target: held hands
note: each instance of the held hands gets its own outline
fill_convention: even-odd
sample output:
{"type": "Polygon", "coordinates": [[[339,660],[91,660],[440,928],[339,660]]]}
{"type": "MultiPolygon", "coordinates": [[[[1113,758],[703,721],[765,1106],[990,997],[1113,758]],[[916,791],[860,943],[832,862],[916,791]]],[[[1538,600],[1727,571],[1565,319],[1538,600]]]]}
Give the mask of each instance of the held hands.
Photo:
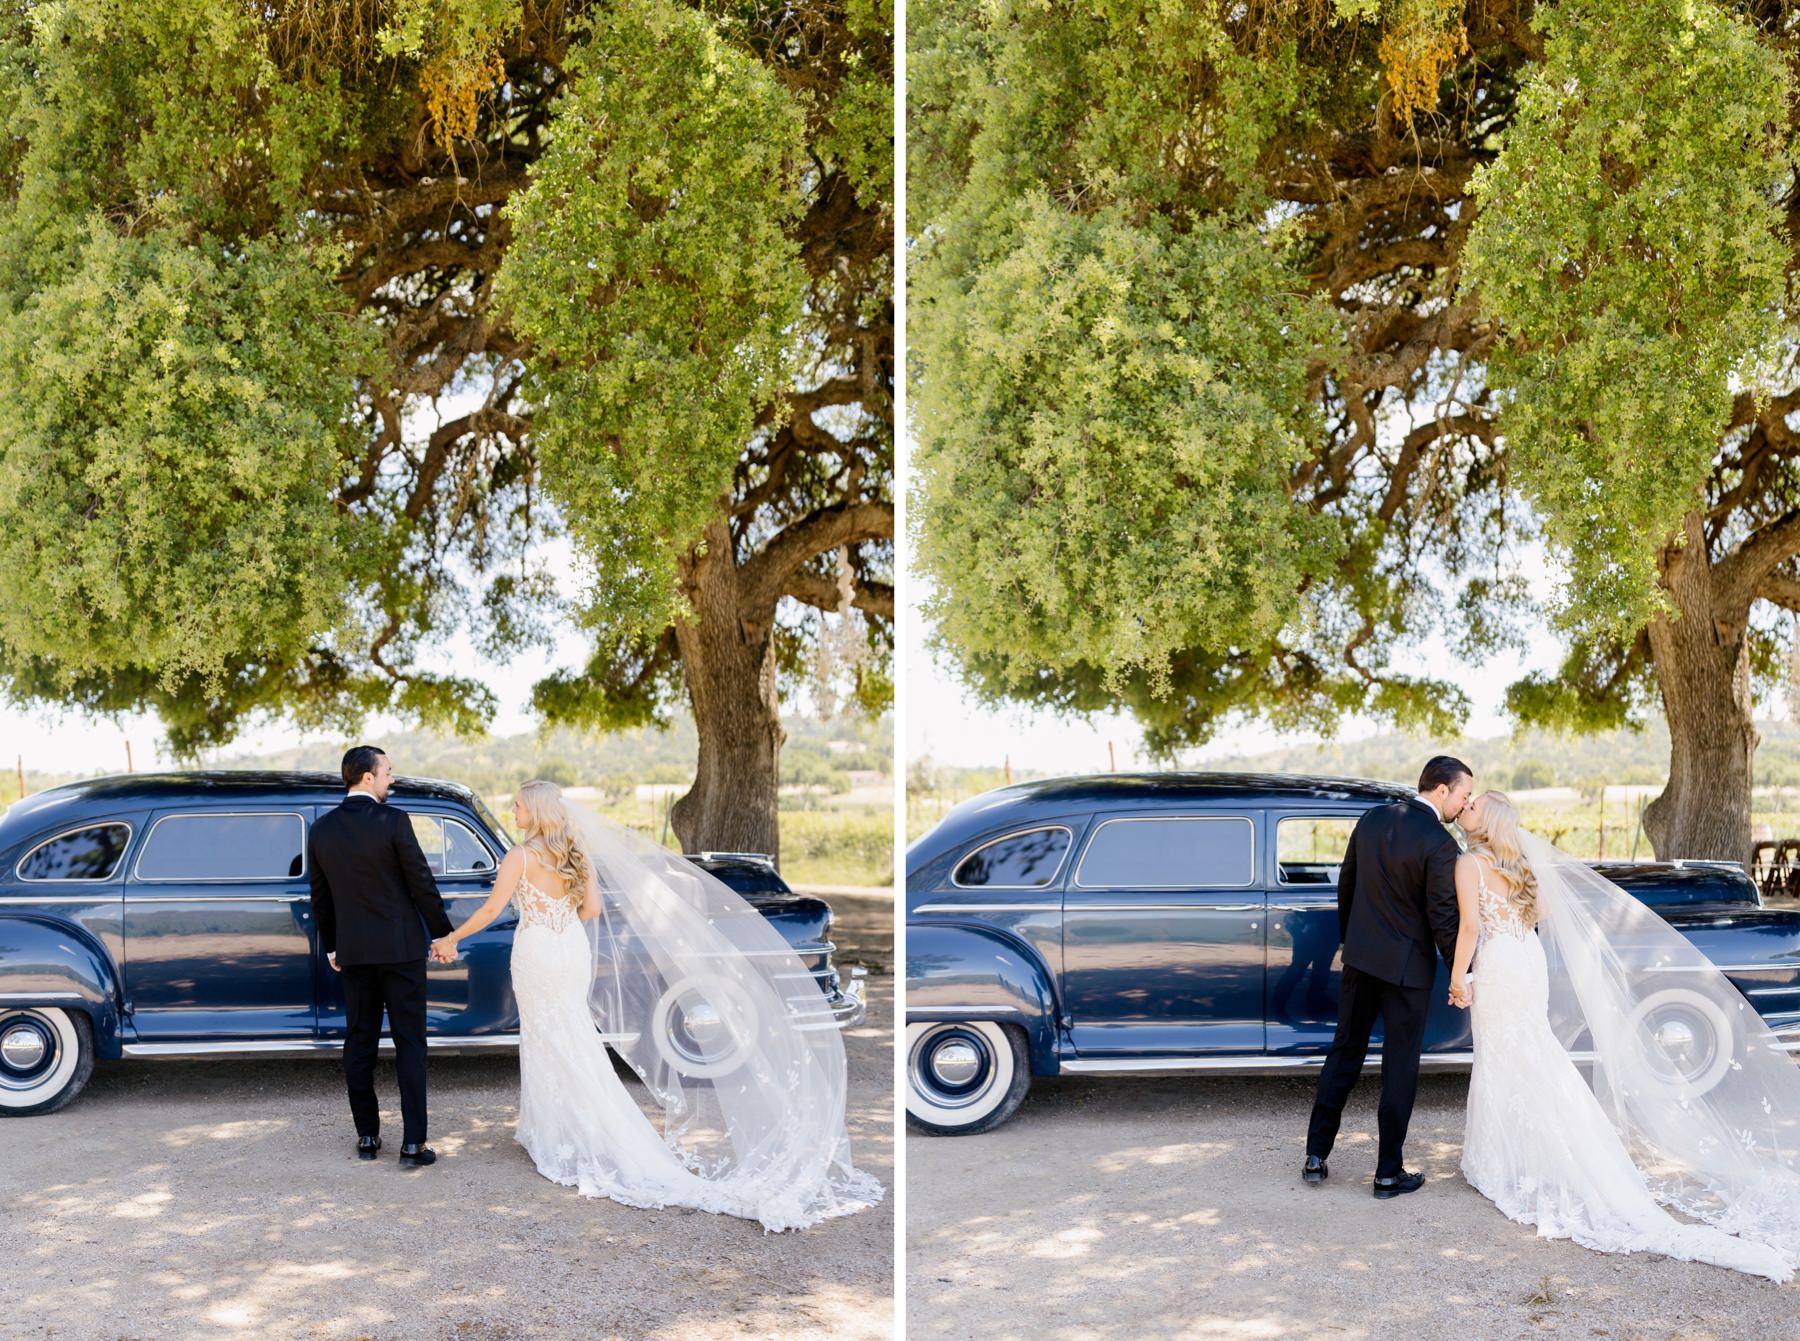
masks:
{"type": "Polygon", "coordinates": [[[448,964],[454,962],[457,957],[457,939],[453,934],[433,941],[430,950],[430,958],[433,963],[448,964]]]}
{"type": "Polygon", "coordinates": [[[1460,983],[1453,983],[1449,990],[1449,1003],[1459,1008],[1466,1009],[1472,1004],[1472,992],[1469,978],[1465,976],[1460,983]]]}

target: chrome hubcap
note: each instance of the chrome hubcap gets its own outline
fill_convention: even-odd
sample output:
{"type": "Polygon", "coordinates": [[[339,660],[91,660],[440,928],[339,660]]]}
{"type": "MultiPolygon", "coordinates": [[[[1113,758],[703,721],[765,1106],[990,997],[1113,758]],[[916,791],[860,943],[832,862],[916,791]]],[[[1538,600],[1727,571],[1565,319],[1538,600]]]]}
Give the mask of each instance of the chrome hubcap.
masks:
{"type": "Polygon", "coordinates": [[[62,1058],[59,1038],[51,1021],[34,1010],[0,1015],[0,1088],[14,1093],[31,1092],[58,1068],[62,1058]]]}
{"type": "Polygon", "coordinates": [[[709,1003],[695,1003],[684,1011],[683,1024],[686,1032],[694,1041],[703,1045],[709,1045],[715,1041],[723,1030],[723,1020],[717,1009],[709,1003]]]}
{"type": "Polygon", "coordinates": [[[955,1039],[936,1049],[931,1058],[931,1068],[936,1078],[943,1084],[954,1087],[965,1086],[976,1077],[981,1068],[981,1056],[971,1044],[961,1039],[955,1039]]]}
{"type": "Polygon", "coordinates": [[[1656,1040],[1659,1045],[1671,1053],[1684,1052],[1692,1048],[1695,1041],[1694,1030],[1686,1023],[1679,1020],[1671,1020],[1662,1024],[1657,1031],[1656,1040]]]}
{"type": "Polygon", "coordinates": [[[0,1057],[10,1069],[23,1072],[32,1070],[40,1064],[48,1052],[48,1042],[38,1030],[30,1025],[20,1024],[8,1030],[0,1040],[0,1057]]]}
{"type": "Polygon", "coordinates": [[[910,1045],[908,1068],[911,1087],[923,1099],[939,1110],[963,1109],[979,1112],[996,1084],[999,1074],[993,1053],[983,1036],[964,1024],[946,1024],[927,1030],[910,1045]]]}

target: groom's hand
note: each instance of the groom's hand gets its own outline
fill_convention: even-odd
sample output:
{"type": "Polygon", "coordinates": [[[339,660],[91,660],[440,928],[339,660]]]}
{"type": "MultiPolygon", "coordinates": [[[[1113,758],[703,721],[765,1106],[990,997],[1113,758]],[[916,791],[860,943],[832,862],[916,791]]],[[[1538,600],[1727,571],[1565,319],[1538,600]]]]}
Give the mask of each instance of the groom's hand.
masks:
{"type": "Polygon", "coordinates": [[[1449,1003],[1456,1007],[1466,1009],[1470,1006],[1472,998],[1468,986],[1464,985],[1452,985],[1449,992],[1449,1003]]]}

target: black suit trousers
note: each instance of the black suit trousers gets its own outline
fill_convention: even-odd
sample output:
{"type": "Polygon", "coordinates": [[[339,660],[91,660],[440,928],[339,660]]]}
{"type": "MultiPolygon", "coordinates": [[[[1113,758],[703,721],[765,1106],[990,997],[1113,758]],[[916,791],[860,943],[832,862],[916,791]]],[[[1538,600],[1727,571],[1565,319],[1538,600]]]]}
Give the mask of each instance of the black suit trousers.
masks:
{"type": "Polygon", "coordinates": [[[346,1032],[343,1053],[343,1067],[357,1135],[379,1135],[379,1108],[373,1080],[385,1012],[393,1040],[403,1119],[403,1144],[423,1144],[427,1133],[426,1034],[427,969],[423,961],[391,964],[345,965],[340,968],[346,1003],[346,1032]]]}
{"type": "Polygon", "coordinates": [[[1326,1158],[1334,1145],[1345,1103],[1360,1074],[1376,1019],[1380,1018],[1384,1030],[1378,1122],[1379,1142],[1376,1177],[1396,1177],[1403,1169],[1402,1151],[1415,1099],[1430,992],[1430,987],[1402,987],[1347,966],[1342,969],[1338,1021],[1333,1041],[1319,1077],[1307,1142],[1307,1154],[1326,1158]]]}

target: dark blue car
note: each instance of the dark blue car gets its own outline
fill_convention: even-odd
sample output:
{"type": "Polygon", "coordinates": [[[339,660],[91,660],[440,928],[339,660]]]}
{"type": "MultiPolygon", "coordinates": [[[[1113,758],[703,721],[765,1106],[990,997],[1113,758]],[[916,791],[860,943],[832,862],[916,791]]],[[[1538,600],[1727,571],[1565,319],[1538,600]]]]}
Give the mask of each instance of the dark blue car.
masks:
{"type": "MultiPolygon", "coordinates": [[[[0,817],[0,1117],[51,1112],[73,1100],[99,1059],[334,1054],[346,1027],[341,982],[322,957],[312,913],[305,856],[308,825],[342,799],[341,779],[326,773],[195,772],[103,778],[51,789],[18,802],[0,817]]],[[[461,923],[487,898],[509,839],[475,793],[451,782],[396,777],[388,802],[409,811],[453,922],[461,923]]],[[[510,912],[465,943],[457,963],[429,967],[428,1030],[433,1049],[516,1049],[518,1024],[508,965],[515,918],[510,912]]],[[[840,1028],[863,1019],[861,969],[842,980],[831,964],[830,909],[822,900],[792,893],[766,856],[706,852],[689,858],[738,891],[781,931],[824,990],[840,1028]]],[[[705,1036],[707,1020],[682,1020],[671,1037],[705,1036]]]]}
{"type": "MultiPolygon", "coordinates": [[[[1364,809],[1412,793],[1382,783],[1273,775],[1168,773],[1102,775],[1018,784],[965,801],[908,850],[906,865],[906,1039],[909,1122],[936,1135],[992,1129],[1018,1109],[1033,1076],[1306,1071],[1320,1066],[1335,1028],[1339,977],[1335,878],[1351,829],[1364,809]]],[[[1663,915],[1729,976],[1792,1050],[1800,1050],[1800,913],[1764,907],[1754,884],[1735,863],[1600,863],[1598,869],[1663,915]]],[[[1707,1014],[1673,984],[1647,1014],[1656,1038],[1689,1076],[1714,1074],[1732,1022],[1707,1014]]],[[[1466,1067],[1472,1059],[1467,1014],[1447,1004],[1447,977],[1441,964],[1425,1045],[1426,1067],[1466,1067]]]]}

